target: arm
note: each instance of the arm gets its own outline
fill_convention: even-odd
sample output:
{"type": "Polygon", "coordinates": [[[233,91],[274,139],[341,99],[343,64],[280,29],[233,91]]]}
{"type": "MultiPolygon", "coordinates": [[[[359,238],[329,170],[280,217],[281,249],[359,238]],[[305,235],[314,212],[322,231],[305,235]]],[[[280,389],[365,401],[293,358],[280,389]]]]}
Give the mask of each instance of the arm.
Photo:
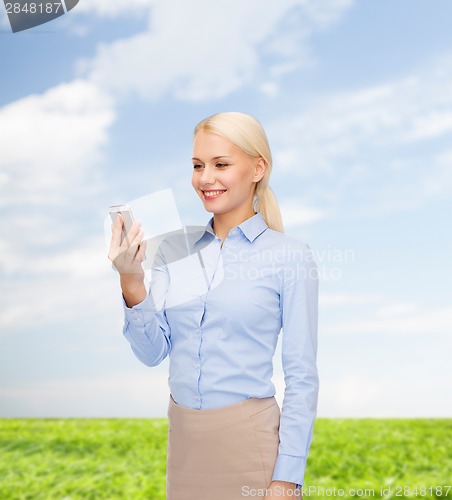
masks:
{"type": "MultiPolygon", "coordinates": [[[[142,301],[132,307],[128,307],[129,297],[123,293],[124,323],[123,334],[129,342],[136,357],[147,366],[156,366],[164,360],[171,350],[171,331],[168,323],[164,306],[166,293],[169,283],[168,273],[166,265],[154,265],[151,272],[151,281],[149,292],[142,301]]],[[[158,252],[155,260],[162,262],[162,255],[158,252]]]]}
{"type": "Polygon", "coordinates": [[[316,361],[317,351],[318,307],[318,269],[308,245],[303,244],[302,252],[295,252],[298,258],[292,258],[284,268],[283,285],[280,298],[281,302],[283,335],[282,340],[282,361],[285,380],[285,389],[280,422],[280,441],[279,452],[273,474],[272,480],[292,482],[299,486],[303,486],[305,469],[313,434],[314,421],[316,416],[319,384],[316,361]]]}
{"type": "Polygon", "coordinates": [[[122,222],[118,216],[116,223],[112,225],[112,239],[108,256],[120,274],[124,314],[124,321],[123,334],[129,342],[136,357],[147,366],[154,366],[160,363],[169,353],[171,346],[171,335],[164,308],[165,297],[169,282],[168,274],[160,247],[158,249],[151,272],[151,283],[148,295],[144,285],[144,272],[141,264],[144,258],[146,246],[146,242],[142,241],[143,235],[139,223],[135,222],[126,238],[121,244],[121,232],[122,222]]]}

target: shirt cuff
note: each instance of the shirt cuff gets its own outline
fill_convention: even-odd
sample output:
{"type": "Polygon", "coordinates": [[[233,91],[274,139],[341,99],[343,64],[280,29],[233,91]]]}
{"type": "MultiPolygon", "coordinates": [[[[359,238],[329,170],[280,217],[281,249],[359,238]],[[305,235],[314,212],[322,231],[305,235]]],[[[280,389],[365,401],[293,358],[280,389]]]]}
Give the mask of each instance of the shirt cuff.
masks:
{"type": "Polygon", "coordinates": [[[304,476],[306,465],[306,459],[302,457],[297,457],[289,455],[279,454],[277,458],[272,477],[272,481],[283,481],[295,483],[298,490],[304,483],[304,476]]]}
{"type": "Polygon", "coordinates": [[[141,302],[135,305],[131,308],[128,307],[126,303],[123,294],[122,297],[125,321],[135,326],[141,326],[152,321],[154,314],[150,301],[148,296],[141,302]]]}

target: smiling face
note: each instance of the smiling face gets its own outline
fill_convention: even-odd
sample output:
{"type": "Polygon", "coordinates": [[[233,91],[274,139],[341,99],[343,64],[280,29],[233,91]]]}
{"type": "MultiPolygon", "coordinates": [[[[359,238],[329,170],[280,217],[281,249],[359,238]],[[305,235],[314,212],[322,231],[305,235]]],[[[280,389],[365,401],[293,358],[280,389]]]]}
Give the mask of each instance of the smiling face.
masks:
{"type": "Polygon", "coordinates": [[[263,176],[265,172],[265,163],[263,158],[252,158],[239,148],[219,135],[201,130],[196,134],[193,145],[193,167],[192,185],[203,202],[206,211],[218,214],[236,214],[240,219],[240,215],[248,216],[254,214],[253,205],[253,197],[256,184],[263,176]]]}

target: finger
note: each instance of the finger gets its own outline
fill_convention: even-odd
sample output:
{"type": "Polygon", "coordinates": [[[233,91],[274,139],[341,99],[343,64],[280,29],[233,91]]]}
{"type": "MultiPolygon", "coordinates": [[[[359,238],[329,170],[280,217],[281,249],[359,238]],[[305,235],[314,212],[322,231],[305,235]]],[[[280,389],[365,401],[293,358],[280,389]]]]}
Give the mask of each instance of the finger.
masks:
{"type": "Polygon", "coordinates": [[[127,251],[127,257],[132,259],[132,260],[136,258],[139,250],[139,247],[144,235],[144,231],[140,229],[138,232],[131,241],[129,247],[127,251]]]}
{"type": "Polygon", "coordinates": [[[141,224],[139,221],[135,221],[126,235],[123,242],[124,246],[124,248],[126,248],[130,246],[134,243],[134,241],[141,229],[141,224]]]}
{"type": "Polygon", "coordinates": [[[118,214],[115,221],[111,226],[112,232],[112,237],[111,244],[115,246],[119,246],[121,241],[121,237],[123,222],[121,215],[118,212],[118,214]]]}
{"type": "Polygon", "coordinates": [[[140,243],[139,248],[137,254],[137,260],[139,260],[139,262],[143,262],[145,260],[146,256],[145,254],[146,250],[146,240],[144,240],[140,243]]]}
{"type": "Polygon", "coordinates": [[[120,213],[116,213],[116,217],[113,222],[111,226],[112,230],[112,237],[110,245],[109,253],[108,258],[113,262],[117,260],[119,256],[124,257],[123,253],[125,249],[123,246],[123,231],[124,221],[122,216],[120,213]]]}
{"type": "Polygon", "coordinates": [[[129,240],[131,248],[133,246],[138,246],[141,242],[143,238],[144,234],[144,232],[139,226],[137,230],[132,232],[132,229],[130,232],[130,238],[129,240]]]}

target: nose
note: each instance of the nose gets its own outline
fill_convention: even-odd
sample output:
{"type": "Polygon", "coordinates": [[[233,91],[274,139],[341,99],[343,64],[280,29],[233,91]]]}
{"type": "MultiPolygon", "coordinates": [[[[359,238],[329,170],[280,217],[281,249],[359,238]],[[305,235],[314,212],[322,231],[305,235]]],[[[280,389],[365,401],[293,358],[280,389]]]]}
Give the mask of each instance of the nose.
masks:
{"type": "Polygon", "coordinates": [[[214,183],[215,181],[214,177],[213,172],[212,170],[205,166],[201,174],[200,179],[200,185],[209,185],[214,183]]]}

